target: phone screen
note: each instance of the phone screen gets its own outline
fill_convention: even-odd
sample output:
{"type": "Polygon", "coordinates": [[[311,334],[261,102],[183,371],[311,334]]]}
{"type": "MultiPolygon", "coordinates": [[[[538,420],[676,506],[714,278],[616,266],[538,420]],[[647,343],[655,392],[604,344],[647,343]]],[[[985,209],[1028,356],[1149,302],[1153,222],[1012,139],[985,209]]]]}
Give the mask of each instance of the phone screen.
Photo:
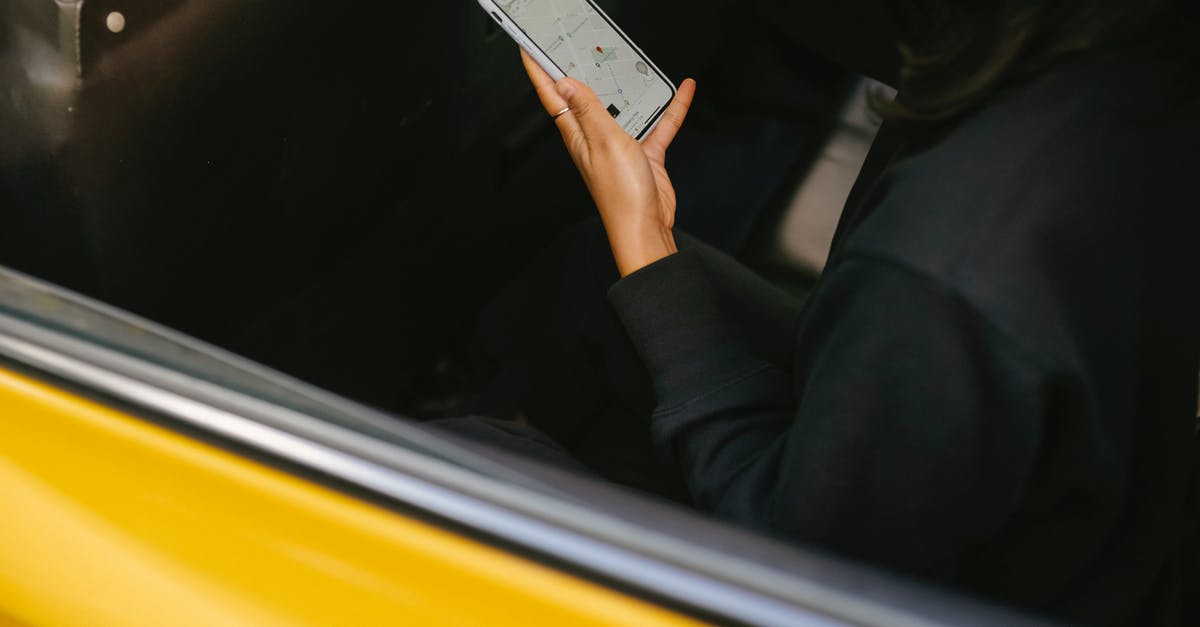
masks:
{"type": "Polygon", "coordinates": [[[665,77],[615,26],[590,0],[495,0],[496,5],[554,62],[563,74],[586,83],[596,92],[608,111],[631,136],[640,139],[657,120],[673,97],[674,89],[665,77]]]}

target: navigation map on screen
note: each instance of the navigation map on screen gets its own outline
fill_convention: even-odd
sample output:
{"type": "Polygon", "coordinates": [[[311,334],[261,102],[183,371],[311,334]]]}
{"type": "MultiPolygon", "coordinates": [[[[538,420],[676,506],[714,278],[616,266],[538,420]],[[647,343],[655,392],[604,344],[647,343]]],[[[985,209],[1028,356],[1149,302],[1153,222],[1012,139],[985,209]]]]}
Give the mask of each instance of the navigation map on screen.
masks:
{"type": "Polygon", "coordinates": [[[650,118],[671,98],[672,92],[665,78],[625,40],[587,0],[495,0],[497,4],[559,68],[566,75],[585,82],[595,91],[610,113],[631,135],[638,136],[641,130],[651,122],[650,118]]]}

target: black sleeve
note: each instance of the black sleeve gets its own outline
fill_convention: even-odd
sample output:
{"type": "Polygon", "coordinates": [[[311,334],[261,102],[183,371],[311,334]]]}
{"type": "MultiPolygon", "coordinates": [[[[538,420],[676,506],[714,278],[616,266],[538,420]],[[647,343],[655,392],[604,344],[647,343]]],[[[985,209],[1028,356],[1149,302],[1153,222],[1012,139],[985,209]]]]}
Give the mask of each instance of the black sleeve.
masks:
{"type": "Polygon", "coordinates": [[[854,72],[865,75],[892,86],[896,87],[900,67],[899,34],[891,14],[883,0],[756,0],[755,10],[770,23],[776,26],[791,40],[807,47],[854,72]]]}
{"type": "Polygon", "coordinates": [[[684,252],[642,270],[613,286],[609,297],[654,379],[659,406],[651,422],[657,445],[678,463],[699,507],[749,526],[905,570],[930,571],[946,565],[967,545],[994,532],[997,525],[1012,515],[1031,471],[1039,441],[1039,367],[1011,341],[952,293],[923,277],[885,263],[861,259],[843,260],[814,296],[799,336],[797,368],[792,379],[750,355],[736,327],[720,309],[699,259],[684,252]]]}

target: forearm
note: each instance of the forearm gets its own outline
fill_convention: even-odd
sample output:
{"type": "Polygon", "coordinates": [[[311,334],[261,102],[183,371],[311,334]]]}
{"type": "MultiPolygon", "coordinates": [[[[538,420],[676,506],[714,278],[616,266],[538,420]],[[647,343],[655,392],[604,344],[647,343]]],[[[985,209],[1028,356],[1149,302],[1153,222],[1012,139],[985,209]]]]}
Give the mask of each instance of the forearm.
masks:
{"type": "Polygon", "coordinates": [[[696,250],[686,251],[653,264],[617,283],[610,292],[611,301],[651,375],[656,392],[657,408],[651,420],[651,433],[659,450],[675,460],[687,483],[697,506],[758,527],[760,515],[747,506],[738,473],[762,454],[785,431],[793,410],[788,382],[782,373],[754,354],[737,324],[721,304],[717,289],[696,250]]]}
{"type": "Polygon", "coordinates": [[[1042,372],[957,294],[919,275],[875,261],[844,262],[814,296],[801,331],[793,376],[757,358],[693,252],[686,250],[614,285],[610,298],[653,379],[659,404],[650,422],[658,448],[676,462],[698,507],[730,520],[912,572],[927,572],[947,563],[1013,513],[1039,450],[1042,372]]]}

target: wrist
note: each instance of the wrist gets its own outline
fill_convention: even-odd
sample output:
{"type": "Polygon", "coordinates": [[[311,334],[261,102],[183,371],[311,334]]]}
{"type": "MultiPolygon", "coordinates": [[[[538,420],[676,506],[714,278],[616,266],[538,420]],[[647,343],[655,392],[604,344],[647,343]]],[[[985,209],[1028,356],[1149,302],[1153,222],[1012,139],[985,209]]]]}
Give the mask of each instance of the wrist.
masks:
{"type": "Polygon", "coordinates": [[[672,230],[663,224],[653,223],[606,225],[609,240],[620,275],[624,277],[678,252],[677,246],[672,230]]]}

